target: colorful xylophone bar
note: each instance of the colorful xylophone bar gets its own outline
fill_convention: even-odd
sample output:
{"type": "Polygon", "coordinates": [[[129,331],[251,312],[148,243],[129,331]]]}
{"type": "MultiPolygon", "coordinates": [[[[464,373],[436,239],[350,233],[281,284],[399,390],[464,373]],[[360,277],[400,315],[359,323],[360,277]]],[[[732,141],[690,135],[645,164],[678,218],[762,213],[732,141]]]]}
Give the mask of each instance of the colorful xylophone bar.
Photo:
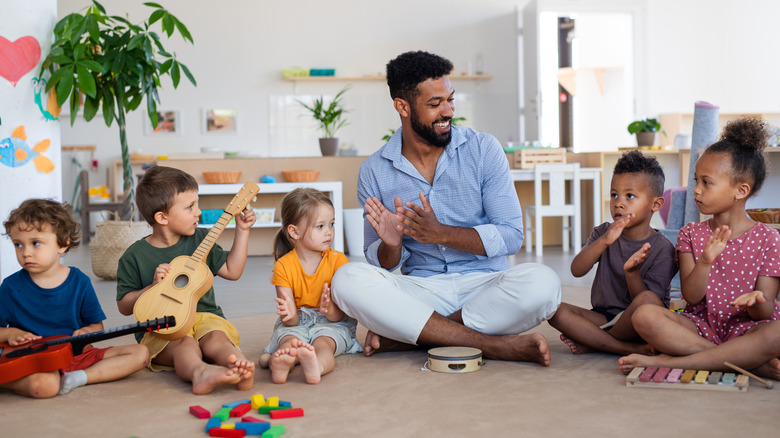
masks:
{"type": "Polygon", "coordinates": [[[731,391],[746,392],[749,384],[748,376],[743,374],[727,373],[691,370],[650,367],[636,367],[626,378],[626,386],[636,386],[660,388],[731,391]]]}

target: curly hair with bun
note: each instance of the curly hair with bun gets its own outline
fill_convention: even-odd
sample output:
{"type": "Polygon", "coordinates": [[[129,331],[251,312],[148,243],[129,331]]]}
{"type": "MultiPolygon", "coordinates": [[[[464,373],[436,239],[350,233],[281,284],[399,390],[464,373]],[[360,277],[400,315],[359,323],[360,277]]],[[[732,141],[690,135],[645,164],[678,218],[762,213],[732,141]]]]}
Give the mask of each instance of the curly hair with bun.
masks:
{"type": "Polygon", "coordinates": [[[768,170],[768,162],[765,151],[770,133],[764,120],[754,117],[745,117],[728,122],[724,128],[718,141],[706,148],[703,154],[713,154],[718,153],[725,154],[730,157],[732,172],[732,183],[745,182],[751,186],[749,197],[757,193],[762,186],[767,176],[768,170]]]}

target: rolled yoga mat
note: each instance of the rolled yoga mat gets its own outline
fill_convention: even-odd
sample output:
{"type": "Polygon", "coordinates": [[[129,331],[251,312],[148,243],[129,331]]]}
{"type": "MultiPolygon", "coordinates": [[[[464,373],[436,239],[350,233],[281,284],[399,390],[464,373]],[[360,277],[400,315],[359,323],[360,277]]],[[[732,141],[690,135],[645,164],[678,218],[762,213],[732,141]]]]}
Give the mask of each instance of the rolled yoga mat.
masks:
{"type": "Polygon", "coordinates": [[[694,199],[693,191],[695,184],[694,180],[695,168],[696,163],[700,155],[699,150],[707,147],[717,140],[719,112],[719,107],[704,101],[696,101],[695,106],[691,142],[691,150],[689,166],[689,174],[685,204],[684,224],[700,220],[700,213],[694,199]]]}

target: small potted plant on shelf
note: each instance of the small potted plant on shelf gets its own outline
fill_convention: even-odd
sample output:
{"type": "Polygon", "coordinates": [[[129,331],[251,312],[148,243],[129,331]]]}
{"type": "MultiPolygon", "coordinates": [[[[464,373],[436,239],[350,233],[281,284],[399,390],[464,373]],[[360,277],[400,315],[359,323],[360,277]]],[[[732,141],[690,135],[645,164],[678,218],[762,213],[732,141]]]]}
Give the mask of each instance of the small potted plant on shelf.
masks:
{"type": "Polygon", "coordinates": [[[629,124],[627,128],[630,134],[636,134],[637,142],[637,146],[652,146],[655,142],[655,135],[660,129],[665,137],[666,133],[662,128],[660,123],[654,118],[646,118],[644,119],[635,121],[629,124]]]}
{"type": "Polygon", "coordinates": [[[345,118],[346,110],[343,103],[343,95],[350,87],[345,87],[339,92],[329,104],[326,104],[323,96],[318,97],[310,106],[299,100],[297,101],[310,112],[312,116],[319,124],[319,128],[324,136],[319,139],[320,147],[323,156],[331,156],[336,155],[338,148],[338,138],[334,136],[338,130],[347,124],[347,120],[345,118]]]}

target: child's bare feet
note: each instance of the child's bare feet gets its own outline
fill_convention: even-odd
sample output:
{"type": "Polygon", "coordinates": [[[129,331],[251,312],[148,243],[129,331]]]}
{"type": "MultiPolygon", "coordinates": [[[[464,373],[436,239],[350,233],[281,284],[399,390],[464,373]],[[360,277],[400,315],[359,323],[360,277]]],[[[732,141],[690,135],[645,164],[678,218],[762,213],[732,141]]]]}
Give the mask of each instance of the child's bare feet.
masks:
{"type": "Polygon", "coordinates": [[[237,389],[242,390],[250,390],[253,386],[253,380],[255,365],[253,362],[246,360],[239,360],[237,356],[233,354],[228,356],[228,368],[234,372],[235,374],[239,376],[240,380],[237,385],[237,389]]]}
{"type": "Polygon", "coordinates": [[[627,375],[636,367],[661,366],[672,366],[672,364],[666,362],[672,359],[672,357],[664,354],[656,355],[630,354],[630,355],[622,357],[617,361],[621,372],[627,375]]]}
{"type": "Polygon", "coordinates": [[[780,381],[780,358],[772,358],[764,364],[755,370],[752,370],[758,375],[780,381]]]}
{"type": "Polygon", "coordinates": [[[192,383],[193,393],[199,395],[211,393],[218,385],[228,383],[233,384],[237,384],[241,381],[241,377],[234,370],[224,367],[216,365],[207,364],[200,369],[196,370],[192,378],[192,383]]]}
{"type": "Polygon", "coordinates": [[[323,368],[317,357],[313,346],[298,339],[293,339],[291,345],[293,348],[297,348],[297,355],[298,359],[301,364],[304,374],[305,381],[310,384],[318,384],[321,380],[323,368]]]}
{"type": "Polygon", "coordinates": [[[272,382],[278,384],[286,382],[288,374],[294,365],[295,365],[298,352],[298,348],[283,348],[274,352],[269,361],[269,368],[271,372],[272,382]]]}
{"type": "Polygon", "coordinates": [[[560,338],[570,349],[573,354],[585,354],[593,352],[595,350],[587,346],[578,343],[566,337],[566,336],[561,333],[560,338]]]}

